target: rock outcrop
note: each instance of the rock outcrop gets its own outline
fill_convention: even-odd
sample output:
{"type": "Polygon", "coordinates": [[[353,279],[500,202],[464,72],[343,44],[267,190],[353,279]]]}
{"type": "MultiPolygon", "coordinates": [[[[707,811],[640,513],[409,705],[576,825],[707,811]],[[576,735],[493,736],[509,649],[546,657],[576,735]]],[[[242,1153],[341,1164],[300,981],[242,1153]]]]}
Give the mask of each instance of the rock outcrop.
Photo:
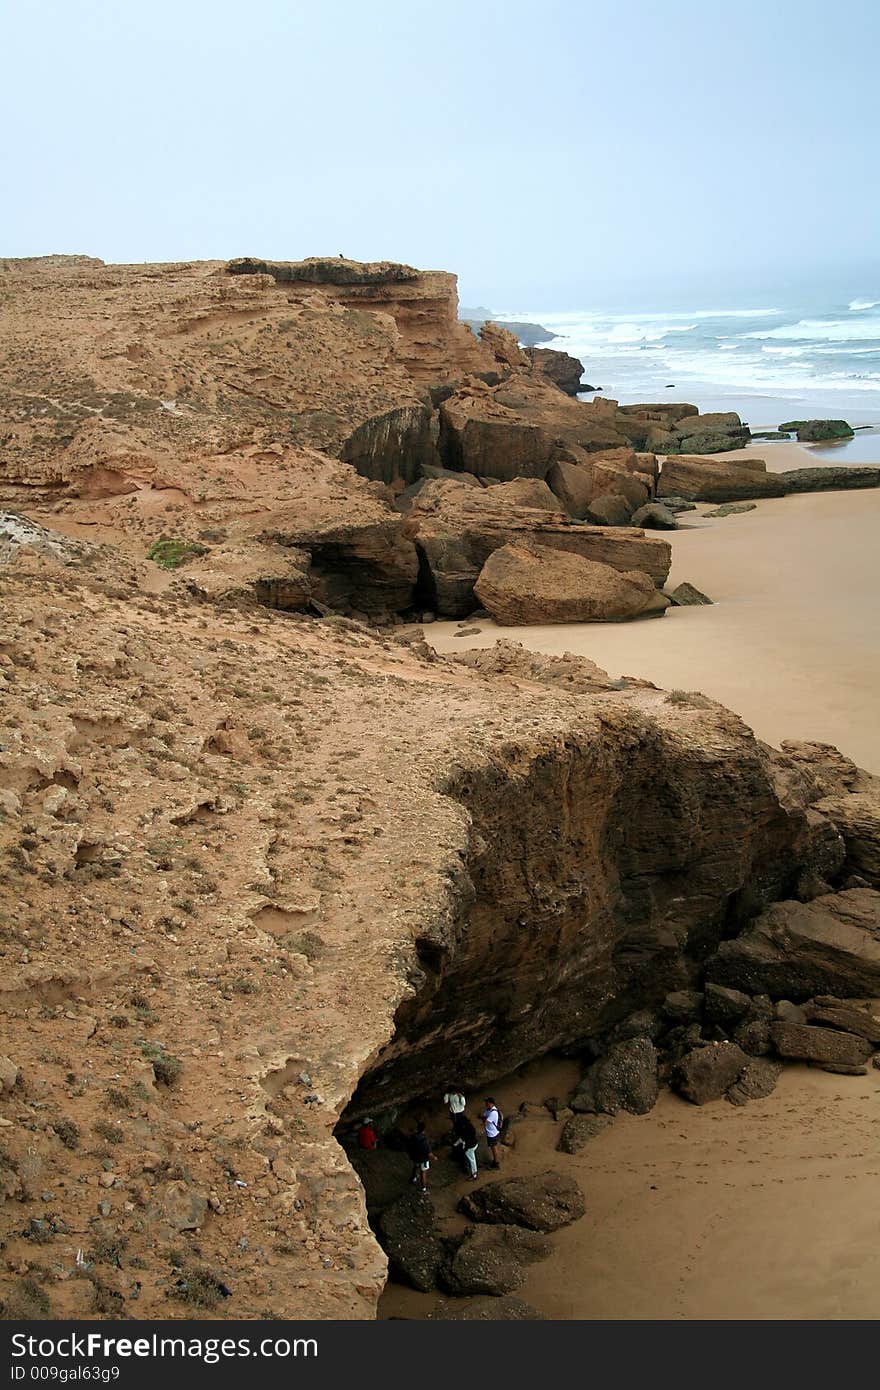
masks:
{"type": "Polygon", "coordinates": [[[825,419],[794,420],[779,425],[779,431],[787,433],[796,432],[798,441],[811,443],[850,439],[854,437],[854,430],[845,420],[825,419]]]}
{"type": "Polygon", "coordinates": [[[722,942],[707,968],[708,977],[717,983],[754,992],[760,990],[778,999],[805,1000],[816,994],[833,994],[843,998],[870,997],[880,991],[880,893],[867,889],[852,889],[822,896],[806,903],[787,901],[774,904],[758,918],[747,933],[731,941],[722,942]]]}
{"type": "Polygon", "coordinates": [[[543,511],[509,501],[503,484],[478,491],[440,480],[421,489],[408,515],[408,529],[418,551],[420,564],[419,590],[426,607],[443,616],[464,616],[478,606],[473,588],[488,558],[505,544],[525,541],[569,553],[624,572],[636,570],[646,574],[659,588],[667,578],[671,557],[668,541],[646,536],[641,530],[574,525],[557,512],[543,511]]]}
{"type": "Polygon", "coordinates": [[[486,1184],[462,1198],[458,1208],[474,1221],[516,1226],[537,1232],[551,1232],[582,1218],[586,1209],[583,1193],[574,1178],[552,1171],[540,1175],[506,1179],[486,1184]]]}
{"type": "Polygon", "coordinates": [[[474,586],[475,596],[497,622],[506,626],[551,623],[624,621],[638,617],[661,616],[670,602],[641,571],[621,572],[609,565],[597,563],[581,556],[531,542],[520,542],[504,544],[489,556],[474,586]]]}
{"type": "Polygon", "coordinates": [[[658,487],[658,498],[672,496],[707,502],[724,502],[784,495],[787,489],[781,474],[767,473],[765,461],[758,459],[738,459],[734,461],[713,457],[677,456],[666,459],[661,472],[658,487]]]}
{"type": "Polygon", "coordinates": [[[528,359],[536,372],[551,381],[567,395],[574,396],[587,389],[582,383],[584,367],[581,361],[568,353],[551,349],[532,347],[527,350],[528,359]]]}
{"type": "Polygon", "coordinates": [[[793,493],[872,488],[880,486],[880,466],[860,465],[850,466],[830,465],[826,467],[810,467],[785,471],[777,475],[783,480],[787,494],[793,493]]]}

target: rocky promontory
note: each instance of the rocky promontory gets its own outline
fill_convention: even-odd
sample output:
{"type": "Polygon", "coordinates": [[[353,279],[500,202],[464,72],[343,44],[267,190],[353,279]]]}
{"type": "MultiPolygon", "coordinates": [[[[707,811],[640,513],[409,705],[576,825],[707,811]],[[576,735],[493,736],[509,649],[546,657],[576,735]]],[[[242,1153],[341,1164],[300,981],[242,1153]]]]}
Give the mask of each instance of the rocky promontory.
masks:
{"type": "MultiPolygon", "coordinates": [[[[650,1096],[652,1054],[641,1042],[604,1062],[633,1013],[666,1010],[663,1030],[695,1095],[721,1080],[766,1025],[783,1056],[855,1026],[848,998],[874,977],[875,782],[831,749],[768,749],[736,716],[705,697],[609,676],[586,660],[541,657],[509,644],[444,660],[406,620],[423,611],[470,614],[484,574],[489,602],[566,604],[568,576],[599,573],[610,617],[661,606],[671,547],[659,533],[586,520],[610,499],[632,512],[655,501],[658,439],[701,418],[695,409],[577,402],[535,369],[510,333],[489,328],[479,339],[457,321],[454,277],[389,263],[239,261],[127,267],[58,257],[2,264],[0,496],[0,847],[3,857],[0,1189],[4,1250],[0,1297],[6,1318],[373,1318],[389,1265],[368,1221],[367,1193],[337,1136],[352,1117],[391,1115],[455,1075],[469,1089],[560,1046],[588,1060],[580,1105],[606,1104],[616,1077],[635,1108],[650,1096]],[[782,982],[807,1022],[751,1010],[750,1033],[716,1039],[725,1067],[687,1059],[722,990],[774,994],[782,982]],[[516,590],[510,552],[531,571],[516,590]]],[[[487,1284],[516,1286],[548,1229],[580,1215],[583,1195],[551,1172],[540,1183],[473,1195],[479,1233],[440,1250],[447,1285],[475,1299],[454,1316],[486,1317],[487,1284]]],[[[411,1202],[386,1222],[401,1254],[424,1273],[437,1251],[426,1219],[414,1251],[411,1202]]],[[[698,431],[725,437],[738,426],[707,417],[698,431]]]]}

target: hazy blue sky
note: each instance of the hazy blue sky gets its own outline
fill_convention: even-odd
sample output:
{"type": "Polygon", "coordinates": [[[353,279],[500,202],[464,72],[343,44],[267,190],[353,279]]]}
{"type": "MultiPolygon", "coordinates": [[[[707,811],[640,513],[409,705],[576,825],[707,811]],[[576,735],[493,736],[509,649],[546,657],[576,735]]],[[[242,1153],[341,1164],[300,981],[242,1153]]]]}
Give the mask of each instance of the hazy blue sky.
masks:
{"type": "Polygon", "coordinates": [[[143,0],[22,0],[6,6],[2,94],[4,202],[0,255],[82,251],[120,262],[255,255],[282,258],[337,251],[360,259],[391,258],[459,272],[463,298],[497,307],[585,304],[629,285],[704,279],[748,283],[779,274],[878,263],[880,112],[877,90],[879,0],[531,0],[361,0],[143,0]]]}

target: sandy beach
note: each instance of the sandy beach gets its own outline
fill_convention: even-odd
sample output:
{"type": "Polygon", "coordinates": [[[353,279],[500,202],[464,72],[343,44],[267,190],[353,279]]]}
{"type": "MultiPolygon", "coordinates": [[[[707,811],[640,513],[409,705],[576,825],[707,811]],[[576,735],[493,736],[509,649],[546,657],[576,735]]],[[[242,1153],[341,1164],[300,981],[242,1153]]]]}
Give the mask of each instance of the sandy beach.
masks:
{"type": "MultiPolygon", "coordinates": [[[[490,1087],[508,1114],[532,1102],[503,1165],[509,1175],[556,1170],[576,1175],[587,1197],[586,1218],[552,1235],[553,1257],[532,1267],[518,1295],[552,1319],[871,1319],[880,1315],[880,1226],[876,1198],[880,1167],[876,1139],[880,1102],[880,1072],[871,1068],[865,1077],[839,1077],[800,1065],[787,1065],[774,1094],[739,1109],[722,1100],[699,1108],[664,1090],[654,1110],[642,1118],[622,1114],[577,1156],[554,1151],[561,1127],[541,1104],[548,1095],[569,1095],[580,1070],[575,1063],[549,1057],[490,1087]]],[[[880,491],[804,495],[760,502],[753,512],[714,520],[687,512],[672,539],[674,562],[669,587],[686,578],[715,598],[712,607],[673,609],[659,622],[503,629],[481,619],[478,634],[459,638],[460,623],[426,626],[426,638],[442,652],[484,645],[506,636],[542,652],[583,653],[616,675],[637,674],[666,687],[703,690],[736,710],[765,740],[818,739],[833,742],[873,772],[880,772],[880,735],[876,705],[880,660],[876,595],[880,574],[876,535],[880,520],[880,491]]],[[[425,1317],[438,1307],[438,1298],[391,1284],[382,1301],[383,1316],[425,1317]]],[[[454,1211],[463,1184],[433,1194],[439,1221],[449,1233],[462,1229],[465,1220],[454,1211]]],[[[773,470],[806,466],[801,447],[779,443],[760,452],[773,470]]],[[[433,1118],[442,1133],[445,1118],[439,1109],[433,1118]]]]}
{"type": "MultiPolygon", "coordinates": [[[[671,608],[662,619],[628,623],[499,628],[490,620],[479,620],[477,634],[459,637],[461,623],[435,623],[424,628],[427,640],[441,653],[491,644],[501,636],[547,653],[573,652],[592,659],[616,677],[635,674],[668,689],[701,690],[737,711],[764,740],[807,739],[834,743],[868,770],[880,774],[880,722],[877,718],[877,692],[880,679],[880,619],[876,595],[880,589],[880,490],[799,495],[759,502],[753,512],[716,519],[706,518],[707,506],[681,515],[682,528],[671,535],[673,565],[668,588],[687,579],[715,600],[711,607],[671,608]]],[[[803,466],[805,451],[795,444],[777,444],[760,452],[774,470],[803,466]]]]}
{"type": "MultiPolygon", "coordinates": [[[[872,1069],[866,1077],[840,1077],[798,1065],[788,1065],[771,1097],[737,1108],[722,1100],[699,1108],[665,1090],[648,1116],[622,1114],[577,1156],[554,1152],[562,1125],[537,1108],[546,1096],[565,1094],[578,1074],[574,1063],[549,1059],[531,1064],[492,1089],[510,1116],[523,1101],[533,1103],[529,1118],[516,1126],[516,1148],[504,1151],[504,1173],[510,1176],[553,1169],[575,1176],[588,1199],[586,1217],[552,1235],[553,1256],[531,1267],[518,1295],[551,1319],[874,1319],[880,1314],[880,1225],[876,1197],[880,1166],[876,1138],[880,1098],[880,1073],[872,1069]]],[[[390,1283],[382,1299],[380,1316],[424,1318],[437,1308],[439,1299],[390,1283]]],[[[446,1232],[460,1231],[467,1223],[454,1209],[467,1184],[463,1181],[432,1195],[439,1222],[446,1232]]],[[[433,1121],[443,1129],[441,1110],[433,1121]]]]}

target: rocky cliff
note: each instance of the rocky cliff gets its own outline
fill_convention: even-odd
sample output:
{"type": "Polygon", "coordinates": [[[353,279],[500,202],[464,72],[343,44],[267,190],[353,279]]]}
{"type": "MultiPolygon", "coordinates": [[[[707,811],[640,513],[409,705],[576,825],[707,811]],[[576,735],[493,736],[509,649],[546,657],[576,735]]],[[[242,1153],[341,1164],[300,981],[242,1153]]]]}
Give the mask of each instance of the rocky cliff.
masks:
{"type": "MultiPolygon", "coordinates": [[[[455,1074],[470,1086],[558,1045],[576,1045],[680,984],[779,899],[814,896],[876,869],[874,790],[849,766],[816,780],[817,755],[765,749],[736,717],[703,697],[610,678],[586,661],[534,657],[511,645],[443,661],[414,634],[339,616],[356,607],[364,619],[408,606],[429,564],[444,583],[473,585],[477,560],[524,536],[663,583],[669,546],[635,529],[574,525],[543,480],[426,482],[405,515],[386,482],[360,476],[371,449],[345,461],[356,432],[399,411],[422,441],[435,439],[433,405],[411,371],[393,305],[421,283],[407,267],[252,266],[109,267],[78,258],[14,264],[4,273],[9,312],[0,339],[3,403],[0,676],[0,952],[0,1190],[4,1248],[0,1295],[6,1317],[372,1317],[387,1265],[367,1225],[363,1189],[333,1134],[341,1116],[393,1108],[455,1074]]],[[[632,452],[657,421],[575,403],[519,366],[505,337],[493,338],[496,386],[473,377],[448,395],[490,424],[520,398],[522,427],[547,430],[566,487],[653,487],[650,457],[632,452]]],[[[389,450],[394,431],[374,424],[376,450],[389,450]]]]}

